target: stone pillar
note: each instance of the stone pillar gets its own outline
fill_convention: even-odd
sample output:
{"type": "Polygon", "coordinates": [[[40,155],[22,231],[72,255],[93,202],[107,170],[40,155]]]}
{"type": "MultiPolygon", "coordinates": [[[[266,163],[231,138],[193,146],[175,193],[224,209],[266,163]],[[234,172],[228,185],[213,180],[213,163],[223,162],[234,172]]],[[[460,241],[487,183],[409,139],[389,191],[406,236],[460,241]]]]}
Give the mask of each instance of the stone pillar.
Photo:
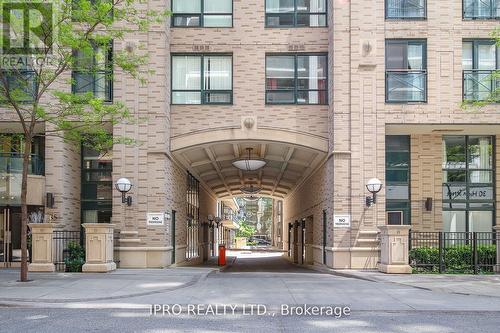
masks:
{"type": "Polygon", "coordinates": [[[28,269],[31,272],[55,272],[55,266],[53,262],[53,255],[52,251],[53,243],[53,230],[54,224],[48,223],[30,223],[29,226],[31,230],[32,238],[32,263],[29,264],[28,269]]]}
{"type": "Polygon", "coordinates": [[[381,254],[380,258],[379,271],[391,274],[410,274],[412,271],[409,261],[408,247],[410,226],[402,225],[385,225],[377,227],[381,230],[380,238],[381,236],[380,242],[381,254]]]}
{"type": "Polygon", "coordinates": [[[500,244],[498,244],[498,240],[500,240],[500,225],[497,225],[492,228],[495,230],[496,234],[496,238],[497,242],[496,247],[496,261],[495,270],[494,268],[495,273],[500,274],[500,244]]]}
{"type": "Polygon", "coordinates": [[[85,242],[86,262],[82,268],[82,272],[108,272],[116,269],[116,265],[113,259],[113,236],[114,224],[100,223],[85,223],[83,226],[85,230],[85,242]]]}

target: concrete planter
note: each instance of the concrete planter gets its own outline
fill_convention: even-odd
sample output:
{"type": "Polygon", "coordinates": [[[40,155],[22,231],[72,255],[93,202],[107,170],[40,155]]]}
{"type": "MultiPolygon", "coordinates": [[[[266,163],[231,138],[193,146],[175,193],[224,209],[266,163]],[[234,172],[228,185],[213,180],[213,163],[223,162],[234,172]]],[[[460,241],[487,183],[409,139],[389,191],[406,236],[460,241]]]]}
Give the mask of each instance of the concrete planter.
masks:
{"type": "Polygon", "coordinates": [[[82,272],[108,272],[116,269],[116,265],[113,259],[113,236],[114,224],[100,223],[102,224],[94,223],[87,223],[82,225],[85,229],[86,249],[85,247],[86,257],[86,262],[82,268],[82,272]]]}
{"type": "Polygon", "coordinates": [[[32,238],[32,263],[29,264],[28,269],[31,272],[55,272],[55,266],[53,262],[53,254],[52,250],[53,246],[53,224],[49,223],[43,223],[35,224],[30,223],[29,226],[31,230],[32,238]]]}
{"type": "Polygon", "coordinates": [[[413,271],[409,263],[409,258],[408,247],[410,226],[396,225],[386,225],[378,227],[381,232],[380,237],[380,247],[381,253],[379,271],[391,274],[409,274],[413,271]]]}

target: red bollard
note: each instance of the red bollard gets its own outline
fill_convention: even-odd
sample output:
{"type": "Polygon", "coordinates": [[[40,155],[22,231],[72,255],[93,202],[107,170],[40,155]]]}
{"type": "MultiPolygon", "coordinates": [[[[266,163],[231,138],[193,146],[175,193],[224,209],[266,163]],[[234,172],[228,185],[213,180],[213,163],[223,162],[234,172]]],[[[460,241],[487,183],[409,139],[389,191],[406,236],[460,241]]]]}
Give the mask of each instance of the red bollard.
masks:
{"type": "Polygon", "coordinates": [[[218,261],[218,265],[221,266],[225,266],[226,264],[226,249],[225,245],[219,245],[218,250],[219,250],[218,261]]]}

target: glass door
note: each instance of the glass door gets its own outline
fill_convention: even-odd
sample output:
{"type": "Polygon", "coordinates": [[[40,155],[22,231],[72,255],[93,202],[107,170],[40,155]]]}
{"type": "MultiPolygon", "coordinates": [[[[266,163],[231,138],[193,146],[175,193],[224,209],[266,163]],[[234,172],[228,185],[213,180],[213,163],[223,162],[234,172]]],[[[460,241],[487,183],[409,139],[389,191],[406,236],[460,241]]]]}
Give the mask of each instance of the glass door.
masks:
{"type": "Polygon", "coordinates": [[[9,216],[8,209],[4,208],[0,208],[0,267],[6,267],[10,261],[10,253],[11,249],[10,242],[10,235],[9,216]]]}
{"type": "Polygon", "coordinates": [[[0,267],[11,267],[13,263],[19,263],[21,260],[21,213],[19,208],[10,208],[0,207],[0,267]]]}

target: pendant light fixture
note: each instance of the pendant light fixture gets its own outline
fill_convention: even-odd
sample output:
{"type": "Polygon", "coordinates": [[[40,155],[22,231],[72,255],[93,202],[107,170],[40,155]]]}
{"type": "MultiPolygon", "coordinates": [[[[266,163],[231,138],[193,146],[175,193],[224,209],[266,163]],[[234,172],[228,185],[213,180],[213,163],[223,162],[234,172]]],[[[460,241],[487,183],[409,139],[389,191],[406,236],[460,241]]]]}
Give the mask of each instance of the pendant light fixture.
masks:
{"type": "Polygon", "coordinates": [[[253,149],[254,148],[248,148],[246,149],[248,153],[246,158],[241,158],[232,162],[233,166],[241,170],[246,171],[254,171],[260,169],[266,165],[266,161],[262,159],[258,158],[252,158],[251,153],[253,149]]]}

